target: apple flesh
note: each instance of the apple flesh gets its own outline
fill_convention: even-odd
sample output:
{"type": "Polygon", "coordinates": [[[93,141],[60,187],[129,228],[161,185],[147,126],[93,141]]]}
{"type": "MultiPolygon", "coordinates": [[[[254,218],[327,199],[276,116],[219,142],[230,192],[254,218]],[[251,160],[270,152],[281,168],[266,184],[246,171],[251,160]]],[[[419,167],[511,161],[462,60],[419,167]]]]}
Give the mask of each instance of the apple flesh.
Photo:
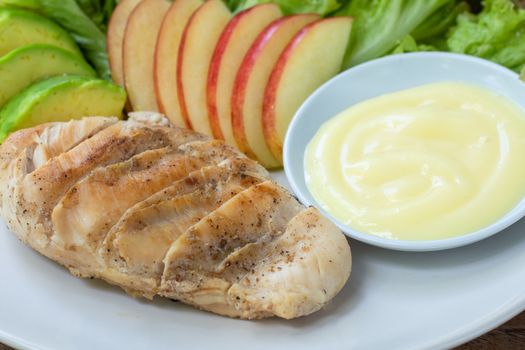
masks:
{"type": "Polygon", "coordinates": [[[273,155],[282,163],[282,150],[285,134],[288,126],[296,111],[309,95],[317,88],[340,71],[344,54],[348,43],[352,22],[351,17],[333,17],[312,23],[302,29],[291,41],[280,56],[272,72],[265,90],[263,109],[263,128],[266,141],[273,155]]]}
{"type": "Polygon", "coordinates": [[[231,110],[232,90],[235,78],[242,61],[251,45],[260,33],[273,21],[282,16],[281,12],[278,6],[274,4],[263,4],[249,8],[235,15],[226,27],[219,38],[212,57],[210,65],[207,86],[207,101],[208,111],[212,133],[215,138],[224,140],[232,146],[236,145],[232,129],[231,110]]]}
{"type": "Polygon", "coordinates": [[[232,125],[236,143],[240,149],[251,157],[258,160],[262,165],[268,168],[274,168],[280,166],[279,161],[272,154],[264,138],[262,117],[264,93],[264,88],[267,84],[273,68],[282,52],[293,37],[305,26],[319,19],[319,15],[305,14],[280,18],[271,23],[255,40],[246,54],[241,64],[234,83],[231,102],[232,106],[232,125]]]}
{"type": "Polygon", "coordinates": [[[128,19],[131,13],[142,0],[122,0],[116,7],[109,22],[107,32],[107,42],[108,58],[113,81],[120,86],[124,86],[123,65],[122,50],[124,34],[128,19]]]}
{"type": "Polygon", "coordinates": [[[183,33],[178,54],[177,65],[177,92],[182,116],[187,124],[195,131],[208,135],[212,135],[208,114],[206,94],[208,76],[210,64],[214,49],[223,30],[231,18],[231,13],[221,0],[208,0],[191,16],[183,33]]]}
{"type": "Polygon", "coordinates": [[[160,112],[164,113],[173,124],[180,127],[188,127],[182,115],[179,104],[176,79],[177,73],[177,59],[183,31],[194,12],[203,4],[203,0],[175,0],[166,14],[163,19],[157,40],[154,63],[154,75],[155,93],[160,112]]]}
{"type": "Polygon", "coordinates": [[[141,110],[156,111],[158,110],[155,94],[153,74],[154,58],[154,52],[161,21],[171,4],[168,0],[142,0],[131,13],[128,20],[125,31],[123,45],[123,65],[125,86],[133,109],[137,111],[141,110]]]}

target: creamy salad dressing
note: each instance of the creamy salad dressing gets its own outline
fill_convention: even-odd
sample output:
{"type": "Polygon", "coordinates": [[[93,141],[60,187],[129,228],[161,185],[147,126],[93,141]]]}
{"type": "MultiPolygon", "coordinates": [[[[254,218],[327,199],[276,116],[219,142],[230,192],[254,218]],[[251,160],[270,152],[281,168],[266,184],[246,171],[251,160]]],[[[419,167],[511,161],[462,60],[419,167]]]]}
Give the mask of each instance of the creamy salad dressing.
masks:
{"type": "Polygon", "coordinates": [[[461,83],[445,82],[427,85],[371,99],[351,107],[325,123],[310,142],[305,153],[305,173],[308,188],[319,204],[337,219],[357,230],[392,239],[413,240],[441,239],[464,234],[480,229],[494,222],[513,208],[525,194],[525,113],[510,101],[482,88],[461,83]]]}

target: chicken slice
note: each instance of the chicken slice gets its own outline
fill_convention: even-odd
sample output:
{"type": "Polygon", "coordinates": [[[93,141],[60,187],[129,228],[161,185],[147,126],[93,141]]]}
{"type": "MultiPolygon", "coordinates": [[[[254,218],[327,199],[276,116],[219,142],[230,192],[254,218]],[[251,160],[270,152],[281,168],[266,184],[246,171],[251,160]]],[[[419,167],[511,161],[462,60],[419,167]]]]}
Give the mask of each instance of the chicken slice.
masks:
{"type": "MultiPolygon", "coordinates": [[[[23,152],[26,148],[31,147],[36,143],[35,140],[44,130],[58,123],[45,123],[32,128],[19,130],[11,134],[2,144],[2,150],[0,153],[0,169],[5,170],[9,164],[11,162],[23,152]]],[[[4,171],[1,175],[5,175],[4,171]]]]}
{"type": "MultiPolygon", "coordinates": [[[[99,132],[70,150],[61,154],[24,176],[13,197],[20,203],[17,207],[17,215],[22,218],[30,218],[26,222],[28,234],[36,236],[30,241],[44,247],[48,242],[53,230],[49,217],[53,208],[64,194],[78,181],[87,175],[95,168],[124,161],[135,155],[151,149],[155,149],[173,145],[165,129],[161,127],[146,127],[142,124],[137,122],[119,122],[99,132]]],[[[169,129],[178,134],[179,144],[202,138],[200,135],[180,129],[169,129]]]]}
{"type": "Polygon", "coordinates": [[[253,161],[247,159],[239,162],[233,167],[229,164],[207,167],[192,173],[185,178],[129,209],[107,236],[103,246],[101,247],[100,254],[105,257],[105,269],[100,275],[111,283],[125,286],[130,293],[150,297],[155,294],[163,271],[163,259],[172,242],[188,229],[192,225],[197,223],[200,219],[243,190],[261,181],[261,177],[256,177],[246,174],[251,170],[258,170],[249,167],[253,161]],[[147,290],[151,294],[144,294],[141,290],[147,290]]]}
{"type": "Polygon", "coordinates": [[[220,269],[228,281],[235,281],[228,291],[227,299],[234,304],[242,317],[256,318],[273,315],[288,319],[312,313],[320,309],[342,289],[351,272],[351,253],[348,243],[337,227],[313,208],[303,210],[290,221],[284,233],[272,239],[265,239],[246,246],[223,261],[220,269]]]}
{"type": "Polygon", "coordinates": [[[79,120],[72,120],[66,123],[57,123],[45,129],[34,138],[36,145],[33,154],[32,160],[34,169],[38,168],[49,160],[69,150],[81,142],[94,135],[104,129],[118,122],[118,118],[114,117],[92,117],[79,120]]]}
{"type": "Polygon", "coordinates": [[[179,149],[185,152],[189,156],[200,157],[206,160],[216,160],[218,159],[223,160],[244,159],[247,157],[240,153],[234,148],[226,144],[222,141],[218,140],[197,140],[199,141],[189,142],[179,146],[179,149]]]}
{"type": "MultiPolygon", "coordinates": [[[[0,160],[0,182],[2,186],[0,193],[0,204],[5,212],[17,211],[18,203],[12,200],[17,197],[19,187],[23,185],[23,180],[27,174],[47,161],[46,156],[50,158],[66,151],[111,124],[116,122],[117,118],[94,117],[76,120],[65,123],[51,123],[43,124],[33,128],[18,131],[11,135],[2,145],[2,150],[0,160]]],[[[8,221],[8,226],[16,232],[24,232],[29,224],[23,220],[23,216],[16,216],[8,221]]],[[[22,235],[20,239],[25,240],[26,236],[22,235]]]]}
{"type": "Polygon", "coordinates": [[[80,257],[84,263],[92,258],[90,265],[101,265],[96,253],[109,231],[127,209],[185,176],[191,172],[199,169],[208,164],[216,164],[227,159],[231,158],[231,153],[235,151],[228,147],[215,147],[212,151],[209,145],[217,141],[194,141],[182,145],[179,149],[168,147],[144,152],[133,157],[127,161],[96,169],[89,175],[72,187],[56,205],[51,216],[54,229],[53,243],[64,251],[73,251],[71,259],[80,257]]]}
{"type": "Polygon", "coordinates": [[[242,316],[228,297],[228,290],[233,282],[222,278],[220,271],[221,262],[229,255],[249,244],[256,242],[269,235],[277,235],[283,233],[287,224],[303,207],[285,189],[270,181],[265,182],[251,187],[232,198],[192,227],[173,243],[164,260],[165,267],[160,290],[160,294],[171,298],[179,299],[207,310],[232,316],[242,316]]]}
{"type": "Polygon", "coordinates": [[[144,152],[126,161],[94,170],[91,174],[72,187],[54,208],[51,216],[54,227],[53,243],[62,249],[76,251],[85,250],[95,256],[99,246],[103,241],[107,233],[119,219],[128,208],[141,201],[175,181],[185,177],[187,173],[201,168],[205,164],[200,158],[186,157],[184,153],[168,147],[144,152]]]}
{"type": "Polygon", "coordinates": [[[61,153],[66,151],[106,127],[116,122],[118,118],[95,117],[79,120],[74,120],[67,123],[49,123],[40,125],[34,128],[21,130],[15,133],[4,142],[0,158],[0,168],[5,169],[9,168],[8,171],[1,171],[0,175],[7,178],[0,178],[0,182],[4,187],[0,192],[0,206],[9,206],[13,197],[15,189],[25,175],[41,165],[51,158],[61,153]],[[4,202],[4,194],[8,200],[4,202]],[[18,160],[12,161],[18,157],[18,160]]]}

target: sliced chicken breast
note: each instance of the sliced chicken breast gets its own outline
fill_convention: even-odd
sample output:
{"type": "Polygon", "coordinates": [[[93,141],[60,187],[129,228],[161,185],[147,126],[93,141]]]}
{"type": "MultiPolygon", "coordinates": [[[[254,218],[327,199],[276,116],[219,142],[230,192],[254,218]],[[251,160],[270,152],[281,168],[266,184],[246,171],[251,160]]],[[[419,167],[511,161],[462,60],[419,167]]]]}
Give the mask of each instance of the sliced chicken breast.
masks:
{"type": "Polygon", "coordinates": [[[164,268],[163,259],[171,245],[178,238],[191,226],[199,222],[202,218],[222,205],[226,201],[245,189],[261,181],[262,177],[257,177],[258,169],[252,165],[253,161],[246,159],[245,161],[228,162],[215,166],[210,166],[194,172],[158,193],[132,207],[126,212],[108,235],[100,252],[101,256],[105,257],[106,269],[100,275],[111,283],[127,286],[130,293],[141,294],[150,298],[154,295],[142,294],[140,290],[157,291],[164,268]],[[141,276],[149,288],[137,288],[136,276],[141,276]]]}
{"type": "Polygon", "coordinates": [[[351,271],[351,252],[344,235],[314,208],[305,209],[288,191],[271,180],[266,170],[230,146],[191,131],[172,127],[163,115],[143,112],[130,114],[129,121],[96,117],[63,123],[50,123],[14,133],[0,146],[0,196],[1,214],[11,230],[24,242],[39,252],[65,266],[76,276],[100,278],[119,286],[134,296],[172,298],[218,314],[249,319],[276,316],[286,319],[307,315],[320,309],[334,297],[346,283],[351,271]]]}

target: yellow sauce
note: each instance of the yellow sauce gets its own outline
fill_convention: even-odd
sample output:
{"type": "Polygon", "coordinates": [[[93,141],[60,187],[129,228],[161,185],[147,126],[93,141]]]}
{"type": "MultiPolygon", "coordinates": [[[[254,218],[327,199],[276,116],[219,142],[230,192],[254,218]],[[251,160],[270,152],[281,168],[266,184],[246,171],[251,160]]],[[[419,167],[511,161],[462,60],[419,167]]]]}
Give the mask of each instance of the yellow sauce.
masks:
{"type": "Polygon", "coordinates": [[[318,203],[338,220],[357,230],[387,238],[406,240],[425,240],[446,238],[470,233],[495,222],[513,208],[525,194],[525,113],[512,102],[485,89],[461,83],[447,82],[427,85],[371,99],[356,105],[341,113],[324,124],[311,141],[305,152],[305,171],[307,186],[318,203]]]}

